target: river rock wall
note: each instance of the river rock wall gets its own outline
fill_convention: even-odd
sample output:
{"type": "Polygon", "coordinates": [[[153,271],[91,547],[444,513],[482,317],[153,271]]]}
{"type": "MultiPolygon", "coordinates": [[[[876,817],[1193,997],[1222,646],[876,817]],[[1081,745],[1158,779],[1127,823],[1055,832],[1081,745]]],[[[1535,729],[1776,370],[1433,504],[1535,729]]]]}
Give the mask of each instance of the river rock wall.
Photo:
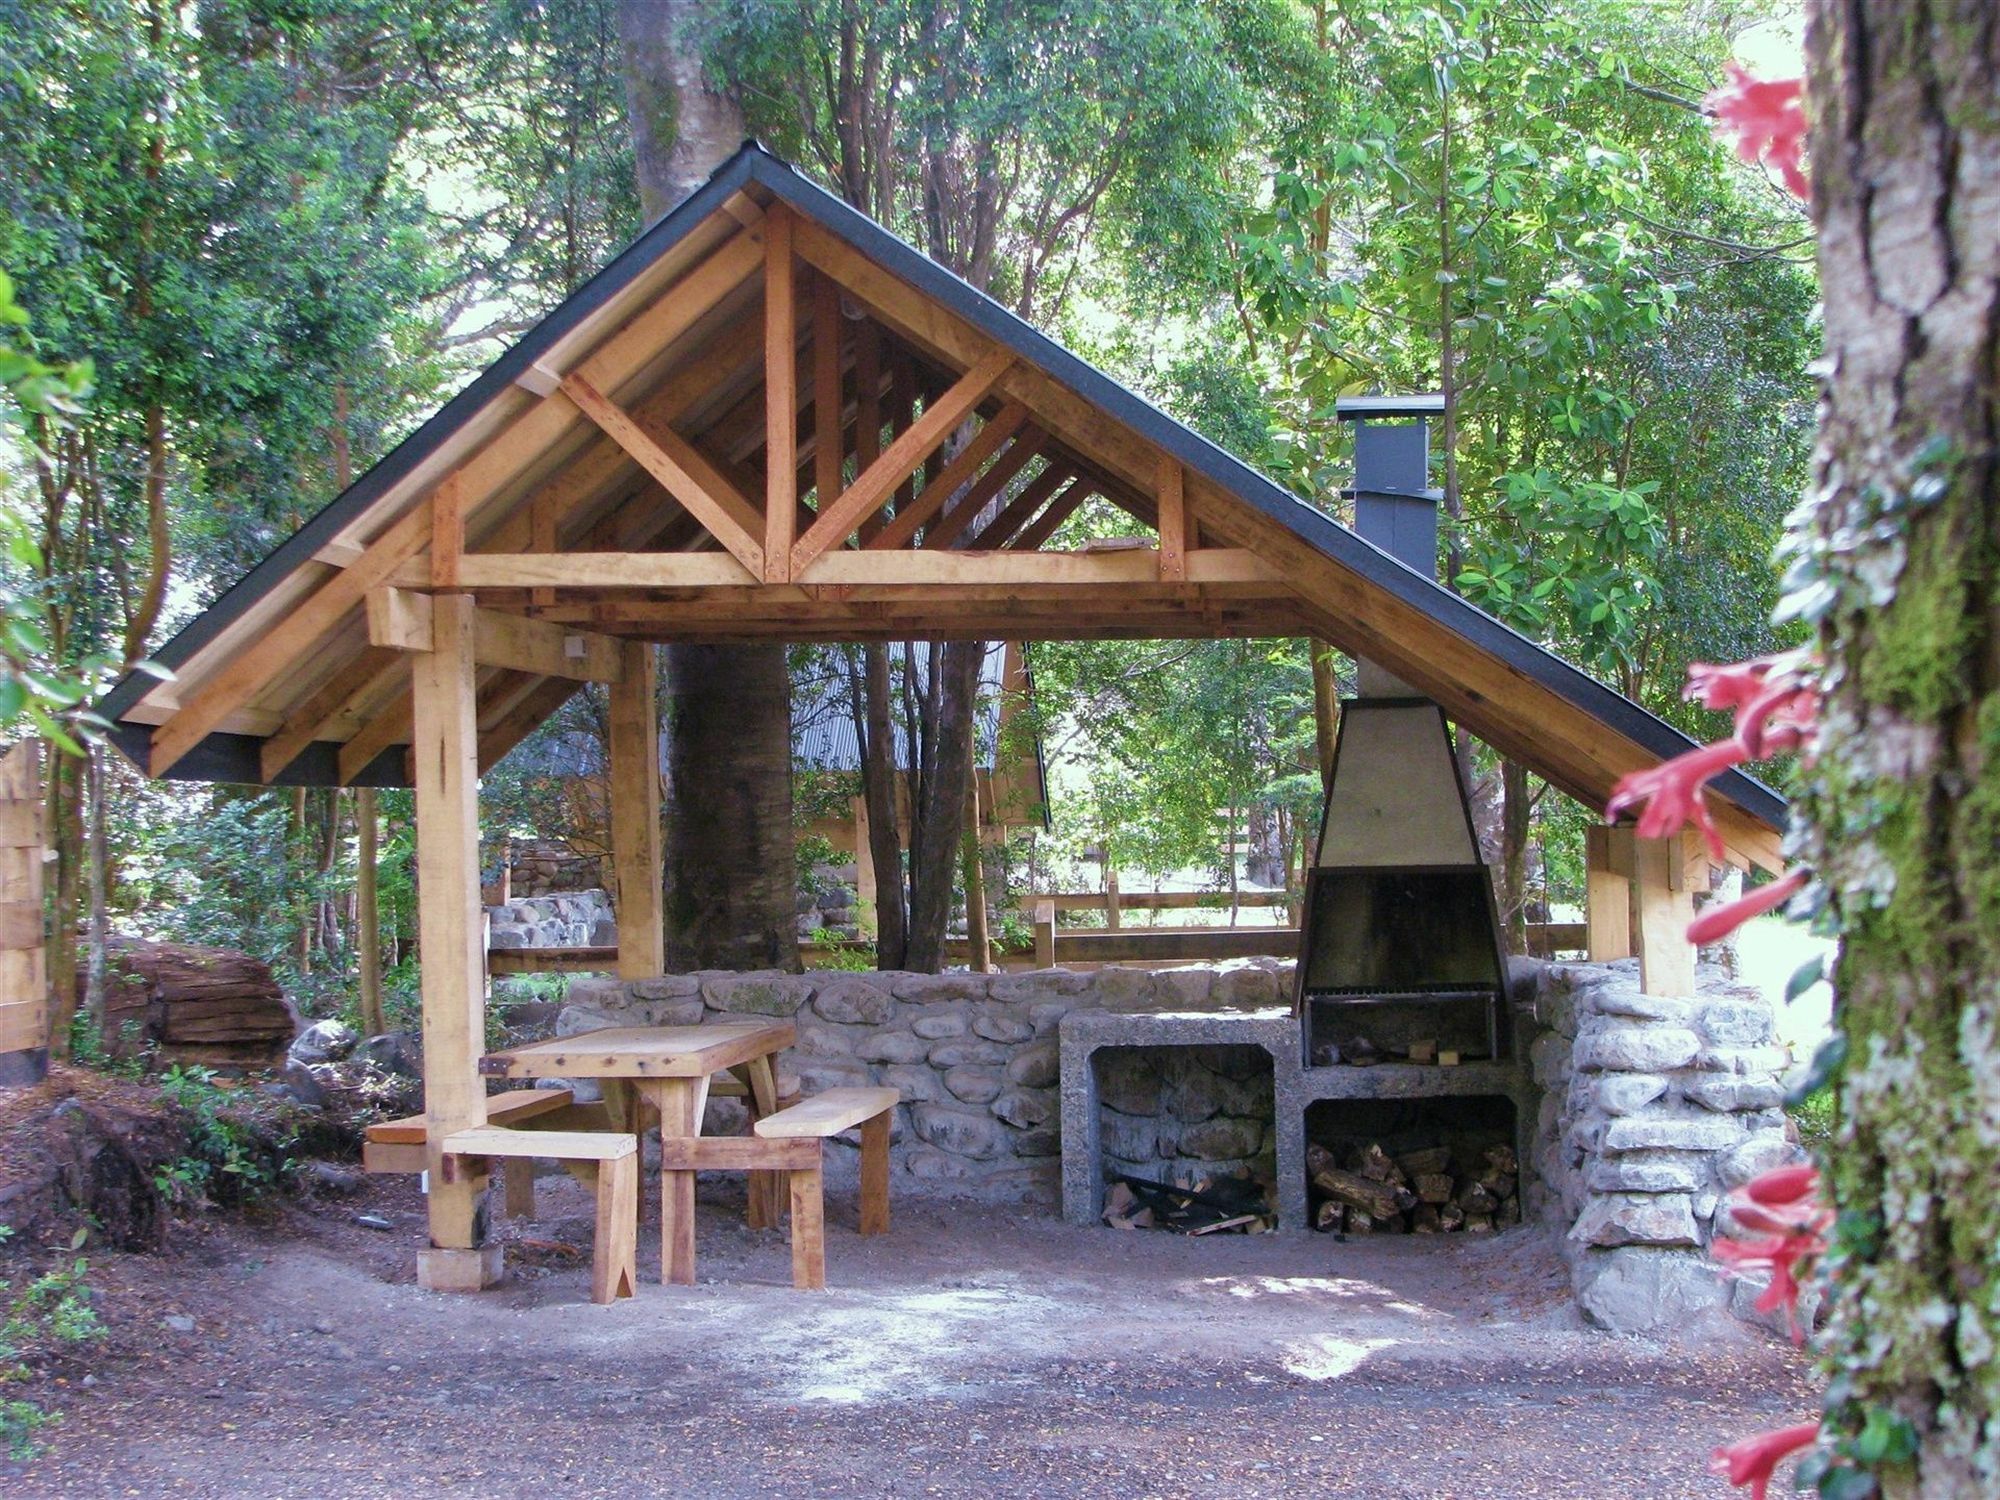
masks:
{"type": "Polygon", "coordinates": [[[1529,1051],[1535,1081],[1543,1091],[1535,1145],[1537,1176],[1559,1206],[1578,1302],[1590,1320],[1618,1332],[1647,1332],[1728,1303],[1744,1314],[1755,1290],[1722,1280],[1705,1254],[1728,1192],[1770,1168],[1804,1158],[1782,1108],[1790,1053],[1775,1040],[1773,1007],[1762,995],[1706,970],[1703,995],[1657,998],[1639,990],[1636,962],[1607,964],[1537,965],[1532,980],[1538,1033],[1529,1051]]]}

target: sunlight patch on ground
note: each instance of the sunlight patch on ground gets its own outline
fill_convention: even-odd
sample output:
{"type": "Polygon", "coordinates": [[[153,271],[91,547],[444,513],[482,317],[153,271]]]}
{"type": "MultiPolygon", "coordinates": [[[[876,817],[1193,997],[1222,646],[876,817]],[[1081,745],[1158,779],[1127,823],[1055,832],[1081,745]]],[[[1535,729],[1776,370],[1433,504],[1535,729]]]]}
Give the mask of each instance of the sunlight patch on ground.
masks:
{"type": "Polygon", "coordinates": [[[779,1400],[857,1404],[887,1397],[908,1397],[933,1393],[966,1379],[975,1363],[1022,1339],[1022,1330],[1061,1330],[1063,1308],[1054,1300],[1001,1287],[978,1287],[875,1296],[853,1296],[843,1305],[822,1307],[806,1320],[789,1320],[760,1339],[779,1364],[777,1378],[764,1382],[764,1393],[779,1400]]]}
{"type": "Polygon", "coordinates": [[[1339,1379],[1353,1372],[1375,1351],[1396,1344],[1397,1340],[1382,1338],[1349,1339],[1328,1335],[1322,1335],[1310,1339],[1286,1344],[1279,1362],[1289,1373],[1315,1381],[1339,1379]]]}
{"type": "Polygon", "coordinates": [[[1203,1288],[1218,1289],[1238,1298],[1314,1294],[1345,1298],[1360,1296],[1390,1296],[1390,1289],[1376,1283],[1350,1278],[1315,1276],[1286,1277],[1261,1275],[1203,1277],[1194,1284],[1203,1288]]]}

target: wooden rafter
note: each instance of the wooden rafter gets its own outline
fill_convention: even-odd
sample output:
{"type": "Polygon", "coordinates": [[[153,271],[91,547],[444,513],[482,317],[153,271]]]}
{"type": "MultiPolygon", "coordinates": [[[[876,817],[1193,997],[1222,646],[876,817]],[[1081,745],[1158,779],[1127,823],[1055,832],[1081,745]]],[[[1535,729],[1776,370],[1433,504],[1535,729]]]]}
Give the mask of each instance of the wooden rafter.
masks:
{"type": "MultiPolygon", "coordinates": [[[[1025,424],[1011,443],[996,456],[992,463],[949,510],[925,520],[923,547],[943,548],[955,540],[1041,450],[1046,434],[1032,422],[1025,424]]],[[[890,546],[893,539],[902,538],[901,529],[894,523],[869,544],[870,550],[890,546]]],[[[948,497],[941,487],[937,502],[942,506],[948,497]]]]}
{"type": "Polygon", "coordinates": [[[968,544],[970,551],[1003,548],[1062,486],[1076,482],[1074,476],[1058,465],[1050,464],[987,524],[972,536],[968,544]]]}
{"type": "Polygon", "coordinates": [[[649,436],[624,412],[581,377],[573,376],[564,379],[562,393],[606,432],[752,573],[764,576],[764,549],[755,536],[758,523],[754,509],[702,453],[667,430],[649,436]]]}
{"type": "Polygon", "coordinates": [[[356,701],[383,674],[401,664],[401,654],[391,649],[369,647],[337,670],[322,685],[288,714],[281,729],[265,741],[260,749],[260,770],[264,782],[272,782],[287,768],[344,713],[351,711],[356,701]]]}
{"type": "Polygon", "coordinates": [[[1010,550],[1035,551],[1043,547],[1059,528],[1096,490],[1096,482],[1087,476],[1079,476],[1078,480],[1059,495],[1031,522],[1007,544],[1010,550]]]}
{"type": "Polygon", "coordinates": [[[1001,445],[1023,431],[1027,417],[1027,409],[1016,402],[1009,402],[990,420],[986,422],[935,477],[930,479],[912,502],[899,506],[893,519],[878,533],[882,548],[894,548],[905,544],[946,505],[952,494],[974,480],[979,468],[1000,449],[1001,445]]]}
{"type": "Polygon", "coordinates": [[[813,561],[855,531],[862,519],[880,507],[915,468],[972,411],[1013,362],[1011,353],[996,350],[984,357],[938,400],[927,405],[921,417],[904,431],[824,512],[793,548],[791,577],[803,572],[813,561]]]}

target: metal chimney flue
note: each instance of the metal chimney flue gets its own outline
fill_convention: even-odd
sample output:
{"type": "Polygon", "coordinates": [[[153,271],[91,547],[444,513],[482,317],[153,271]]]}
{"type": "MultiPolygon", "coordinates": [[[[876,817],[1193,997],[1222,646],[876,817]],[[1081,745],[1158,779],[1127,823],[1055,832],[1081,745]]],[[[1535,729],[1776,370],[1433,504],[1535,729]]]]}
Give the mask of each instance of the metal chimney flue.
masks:
{"type": "MultiPolygon", "coordinates": [[[[1481,856],[1442,710],[1390,671],[1363,658],[1357,662],[1357,697],[1344,704],[1314,864],[1307,877],[1296,1004],[1303,1017],[1307,1067],[1396,1058],[1502,1057],[1510,1044],[1503,1007],[1504,975],[1491,882],[1481,856]]],[[[1356,533],[1425,578],[1436,579],[1439,492],[1428,487],[1428,418],[1442,411],[1441,396],[1351,398],[1338,403],[1338,415],[1355,423],[1354,500],[1356,533]]]]}

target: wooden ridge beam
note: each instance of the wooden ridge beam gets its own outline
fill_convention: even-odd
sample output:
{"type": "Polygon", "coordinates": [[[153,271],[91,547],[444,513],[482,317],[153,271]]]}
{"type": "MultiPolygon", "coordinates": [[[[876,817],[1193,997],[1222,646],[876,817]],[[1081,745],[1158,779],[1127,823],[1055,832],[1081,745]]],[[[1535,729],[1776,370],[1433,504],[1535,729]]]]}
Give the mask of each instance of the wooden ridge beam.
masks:
{"type": "MultiPolygon", "coordinates": [[[[536,676],[614,683],[621,679],[623,654],[618,641],[523,616],[484,609],[473,610],[473,652],[478,665],[504,668],[536,676]]],[[[430,595],[384,586],[369,593],[367,604],[370,645],[400,651],[432,650],[433,613],[430,595]]]]}
{"type": "Polygon", "coordinates": [[[754,510],[712,464],[691,445],[666,430],[650,436],[631,417],[580,376],[565,377],[561,391],[656,480],[754,575],[764,575],[764,549],[755,535],[761,524],[754,510]]]}
{"type": "Polygon", "coordinates": [[[1013,363],[1011,351],[995,350],[985,356],[936,401],[927,404],[921,417],[909,426],[830,506],[825,506],[818,520],[793,548],[790,577],[806,571],[816,559],[842,541],[889,499],[896,489],[978,404],[1013,363]]]}

